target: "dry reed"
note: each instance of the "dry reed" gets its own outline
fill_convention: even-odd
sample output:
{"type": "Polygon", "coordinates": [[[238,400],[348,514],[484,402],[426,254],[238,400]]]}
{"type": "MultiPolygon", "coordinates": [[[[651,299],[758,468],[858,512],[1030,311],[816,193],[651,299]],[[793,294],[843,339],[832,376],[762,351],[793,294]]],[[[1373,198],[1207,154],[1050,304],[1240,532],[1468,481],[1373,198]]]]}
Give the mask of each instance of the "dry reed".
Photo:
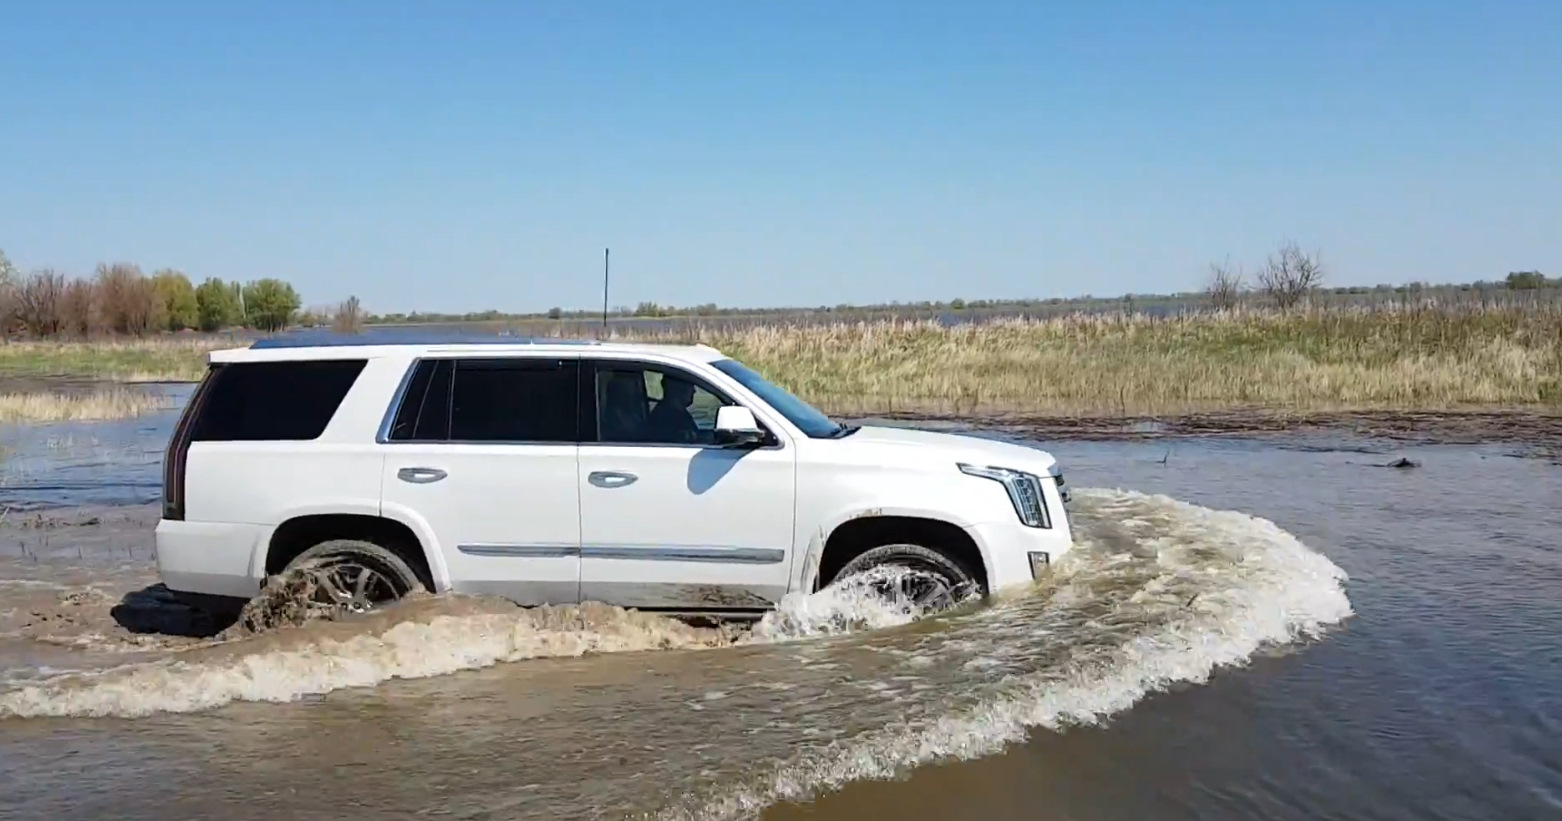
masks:
{"type": "MultiPolygon", "coordinates": [[[[839,414],[906,413],[1018,413],[1084,415],[1147,415],[1244,408],[1275,410],[1439,410],[1499,406],[1562,409],[1562,307],[1543,305],[1494,307],[1433,305],[1329,309],[1286,314],[1258,311],[1207,313],[1160,318],[1142,314],[1082,314],[1035,320],[1003,320],[948,326],[927,322],[877,321],[747,327],[699,326],[689,330],[614,335],[652,342],[699,340],[717,347],[827,410],[839,414]]],[[[237,344],[231,339],[199,337],[116,343],[33,343],[0,347],[0,372],[53,373],[128,379],[192,380],[200,375],[206,350],[237,344]]]]}
{"type": "Polygon", "coordinates": [[[0,394],[0,423],[29,423],[71,421],[98,421],[128,418],[171,407],[174,403],[168,398],[143,392],[117,388],[82,394],[50,392],[15,393],[0,394]]]}
{"type": "Polygon", "coordinates": [[[209,350],[238,344],[222,336],[192,335],[171,337],[156,336],[147,338],[106,341],[61,341],[55,340],[16,342],[0,345],[0,375],[59,376],[129,382],[187,382],[199,379],[205,368],[204,357],[209,350]]]}
{"type": "Polygon", "coordinates": [[[834,413],[1016,413],[1138,416],[1240,408],[1279,410],[1453,409],[1476,406],[1562,406],[1562,310],[1451,310],[1431,309],[1336,310],[1295,314],[1229,312],[1168,318],[1139,315],[1079,315],[1035,321],[1013,320],[947,327],[932,323],[873,323],[699,331],[696,337],[751,365],[810,401],[834,413]]]}

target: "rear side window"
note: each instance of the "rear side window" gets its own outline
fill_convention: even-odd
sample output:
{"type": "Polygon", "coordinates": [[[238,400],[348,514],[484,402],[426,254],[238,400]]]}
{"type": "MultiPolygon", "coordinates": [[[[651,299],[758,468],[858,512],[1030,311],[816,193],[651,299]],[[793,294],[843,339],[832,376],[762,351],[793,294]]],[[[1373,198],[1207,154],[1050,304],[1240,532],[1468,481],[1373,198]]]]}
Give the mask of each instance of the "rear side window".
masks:
{"type": "Polygon", "coordinates": [[[580,409],[578,361],[525,358],[423,359],[416,368],[388,434],[391,441],[575,443],[578,435],[580,409]]]}
{"type": "Polygon", "coordinates": [[[214,370],[190,437],[195,441],[295,441],[315,439],[322,433],[365,366],[366,360],[338,360],[234,363],[224,364],[214,370]]]}

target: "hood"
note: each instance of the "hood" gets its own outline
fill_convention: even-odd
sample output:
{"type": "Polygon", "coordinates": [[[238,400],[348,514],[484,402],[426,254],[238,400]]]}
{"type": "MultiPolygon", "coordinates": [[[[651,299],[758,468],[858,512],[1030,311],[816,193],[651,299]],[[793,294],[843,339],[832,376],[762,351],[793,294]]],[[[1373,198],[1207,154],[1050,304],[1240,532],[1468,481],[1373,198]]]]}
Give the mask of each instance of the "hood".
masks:
{"type": "Polygon", "coordinates": [[[902,428],[866,425],[843,441],[872,446],[913,448],[921,450],[944,452],[953,460],[983,465],[1020,469],[1043,475],[1055,464],[1055,458],[1047,451],[1032,447],[969,435],[902,428]]]}

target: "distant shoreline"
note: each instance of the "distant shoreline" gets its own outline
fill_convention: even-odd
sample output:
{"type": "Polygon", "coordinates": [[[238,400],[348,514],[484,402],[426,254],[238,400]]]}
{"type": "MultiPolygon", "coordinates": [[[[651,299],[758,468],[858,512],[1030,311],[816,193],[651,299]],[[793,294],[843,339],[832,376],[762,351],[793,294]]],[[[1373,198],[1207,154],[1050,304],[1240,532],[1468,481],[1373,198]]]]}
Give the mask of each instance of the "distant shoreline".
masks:
{"type": "MultiPolygon", "coordinates": [[[[835,416],[916,416],[926,418],[1029,418],[1055,420],[1210,419],[1223,413],[1291,420],[1306,415],[1353,413],[1477,413],[1494,409],[1562,413],[1562,305],[1484,307],[1461,305],[1385,309],[1324,309],[1292,313],[1245,311],[1162,317],[1140,314],[1084,315],[965,324],[884,320],[811,325],[763,324],[746,327],[696,327],[606,335],[611,339],[653,342],[701,342],[715,346],[835,416]]],[[[54,380],[124,383],[193,382],[202,376],[207,351],[246,342],[235,335],[178,334],[119,340],[14,342],[0,347],[0,393],[46,391],[54,380]]]]}

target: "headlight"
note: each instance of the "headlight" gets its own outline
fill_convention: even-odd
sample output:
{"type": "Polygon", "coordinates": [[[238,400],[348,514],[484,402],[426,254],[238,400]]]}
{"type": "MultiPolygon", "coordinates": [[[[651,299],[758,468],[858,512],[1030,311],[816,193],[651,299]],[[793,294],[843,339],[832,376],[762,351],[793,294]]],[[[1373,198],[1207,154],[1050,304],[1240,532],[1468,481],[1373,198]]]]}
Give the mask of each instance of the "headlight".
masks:
{"type": "Polygon", "coordinates": [[[1061,500],[1066,505],[1070,500],[1070,493],[1065,483],[1063,475],[1059,466],[1055,462],[1048,471],[1053,479],[1061,500]]]}
{"type": "Polygon", "coordinates": [[[960,470],[969,475],[996,481],[1004,486],[1017,515],[1023,524],[1037,528],[1051,527],[1041,495],[1040,478],[1030,473],[1007,468],[956,463],[960,470]]]}

